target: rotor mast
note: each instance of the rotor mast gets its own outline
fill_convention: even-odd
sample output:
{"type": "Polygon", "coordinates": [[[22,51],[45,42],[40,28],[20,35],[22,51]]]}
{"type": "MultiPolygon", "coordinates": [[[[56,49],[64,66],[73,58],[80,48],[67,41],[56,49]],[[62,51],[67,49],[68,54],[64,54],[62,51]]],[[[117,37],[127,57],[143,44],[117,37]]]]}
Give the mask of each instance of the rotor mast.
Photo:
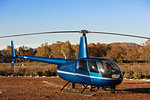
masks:
{"type": "Polygon", "coordinates": [[[78,55],[78,59],[86,58],[90,57],[88,55],[88,50],[87,43],[86,34],[91,32],[87,31],[88,30],[81,30],[80,32],[82,35],[80,38],[79,50],[78,55]]]}

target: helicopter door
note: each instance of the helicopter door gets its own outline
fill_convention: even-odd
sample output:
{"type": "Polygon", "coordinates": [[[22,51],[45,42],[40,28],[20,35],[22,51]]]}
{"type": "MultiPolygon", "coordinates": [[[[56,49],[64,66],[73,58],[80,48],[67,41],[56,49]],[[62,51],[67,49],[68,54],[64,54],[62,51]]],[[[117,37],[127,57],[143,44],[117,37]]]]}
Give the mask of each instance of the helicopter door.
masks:
{"type": "Polygon", "coordinates": [[[98,65],[97,67],[97,61],[89,60],[88,63],[90,76],[91,78],[91,83],[93,84],[97,84],[99,81],[98,77],[99,78],[100,77],[98,65]]]}
{"type": "Polygon", "coordinates": [[[77,65],[76,72],[77,79],[81,82],[78,82],[82,84],[87,84],[91,82],[90,79],[90,77],[87,66],[87,60],[79,60],[77,65]]]}

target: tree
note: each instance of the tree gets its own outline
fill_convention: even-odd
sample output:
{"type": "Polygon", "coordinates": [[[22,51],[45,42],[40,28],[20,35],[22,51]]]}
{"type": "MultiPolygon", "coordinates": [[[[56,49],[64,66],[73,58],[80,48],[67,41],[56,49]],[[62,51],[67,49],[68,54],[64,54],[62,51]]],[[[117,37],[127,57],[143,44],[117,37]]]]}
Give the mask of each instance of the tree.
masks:
{"type": "Polygon", "coordinates": [[[139,60],[140,56],[140,52],[139,54],[138,49],[137,47],[129,47],[127,50],[127,52],[126,59],[132,61],[134,61],[139,60]]]}
{"type": "MultiPolygon", "coordinates": [[[[11,46],[10,45],[6,47],[8,48],[6,49],[4,49],[0,52],[2,52],[3,56],[7,56],[10,57],[11,55],[11,46]]],[[[11,58],[6,58],[8,57],[2,59],[4,60],[2,61],[7,62],[11,62],[11,58]]]]}
{"type": "Polygon", "coordinates": [[[121,46],[115,46],[117,45],[113,46],[112,46],[110,50],[107,51],[107,57],[110,58],[115,61],[123,60],[124,59],[125,51],[121,46]]]}
{"type": "Polygon", "coordinates": [[[75,58],[75,51],[73,50],[69,41],[67,41],[61,44],[61,49],[62,53],[65,53],[62,55],[66,55],[66,58],[75,58]]]}
{"type": "Polygon", "coordinates": [[[74,58],[77,59],[78,58],[79,46],[77,43],[76,45],[72,45],[72,48],[74,52],[74,58]]]}
{"type": "Polygon", "coordinates": [[[46,57],[50,57],[51,48],[50,47],[48,44],[49,43],[44,43],[46,44],[42,44],[41,47],[38,47],[37,50],[36,56],[46,57]]]}
{"type": "Polygon", "coordinates": [[[61,50],[61,42],[57,41],[57,43],[54,43],[50,45],[51,49],[51,55],[50,53],[51,57],[58,58],[64,58],[64,56],[61,50]]]}
{"type": "Polygon", "coordinates": [[[148,39],[145,43],[146,46],[150,46],[150,39],[148,39]]]}
{"type": "Polygon", "coordinates": [[[95,45],[97,44],[91,43],[88,45],[88,49],[89,53],[88,51],[89,55],[89,56],[94,57],[100,57],[100,50],[98,46],[95,45]]]}

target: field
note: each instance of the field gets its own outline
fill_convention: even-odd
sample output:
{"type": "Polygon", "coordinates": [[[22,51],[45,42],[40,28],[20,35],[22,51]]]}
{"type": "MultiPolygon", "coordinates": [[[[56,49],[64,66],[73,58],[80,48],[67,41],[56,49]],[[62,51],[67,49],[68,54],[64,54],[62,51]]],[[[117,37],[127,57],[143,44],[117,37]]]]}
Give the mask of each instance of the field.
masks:
{"type": "MultiPolygon", "coordinates": [[[[21,72],[26,76],[29,76],[34,74],[35,72],[48,70],[55,71],[56,71],[57,66],[52,64],[45,63],[39,62],[35,62],[35,61],[33,62],[17,63],[15,63],[14,69],[15,73],[21,73],[21,72]],[[21,69],[26,69],[25,72],[24,71],[23,73],[21,69]]],[[[121,63],[119,65],[122,71],[125,72],[131,71],[136,72],[143,72],[141,73],[146,74],[150,75],[150,63],[133,63],[129,64],[121,63]]],[[[9,69],[10,71],[10,65],[11,67],[10,63],[0,63],[0,71],[2,71],[6,73],[8,72],[9,69]]]]}
{"type": "MultiPolygon", "coordinates": [[[[106,100],[150,100],[150,81],[140,80],[130,80],[124,79],[124,80],[121,84],[117,86],[117,89],[121,90],[121,92],[116,94],[109,93],[97,91],[95,92],[91,92],[87,89],[84,93],[92,94],[90,93],[96,93],[96,95],[91,97],[87,96],[72,94],[68,94],[56,93],[56,91],[59,91],[63,85],[67,82],[56,76],[54,77],[42,77],[44,76],[38,77],[31,77],[36,73],[40,71],[49,70],[56,71],[56,65],[54,65],[43,63],[31,62],[29,63],[27,62],[23,64],[20,63],[16,63],[14,69],[15,73],[24,73],[22,77],[18,75],[18,76],[13,77],[9,76],[8,77],[4,76],[0,76],[0,99],[5,100],[30,100],[28,99],[37,100],[41,99],[48,100],[59,100],[57,99],[64,100],[70,100],[70,99],[74,100],[78,99],[81,100],[86,99],[99,100],[97,99],[106,100]],[[20,71],[20,69],[26,69],[25,72],[20,71]]],[[[123,72],[130,71],[142,71],[142,73],[146,73],[150,75],[150,64],[119,64],[123,72]]],[[[0,66],[0,70],[1,72],[5,72],[7,73],[10,68],[10,64],[8,63],[1,63],[0,66]]],[[[71,87],[67,87],[66,91],[77,92],[77,90],[81,90],[82,86],[77,84],[76,88],[78,88],[76,90],[72,89],[69,88],[71,87]]]]}
{"type": "MultiPolygon", "coordinates": [[[[117,86],[117,89],[119,89],[122,91],[119,93],[113,94],[109,93],[96,91],[96,95],[94,96],[86,96],[74,94],[68,94],[56,93],[57,90],[58,92],[61,88],[61,87],[67,82],[58,77],[0,77],[0,99],[3,100],[40,100],[38,99],[45,100],[59,100],[57,99],[64,100],[77,100],[75,99],[81,100],[85,99],[83,100],[89,99],[96,100],[100,99],[101,100],[150,100],[150,81],[128,80],[124,79],[124,80],[121,84],[117,86]]],[[[68,87],[67,87],[67,91],[73,91],[68,87]]],[[[81,88],[81,86],[77,84],[77,88],[81,88]]],[[[87,90],[85,90],[89,93],[94,93],[87,90]]]]}

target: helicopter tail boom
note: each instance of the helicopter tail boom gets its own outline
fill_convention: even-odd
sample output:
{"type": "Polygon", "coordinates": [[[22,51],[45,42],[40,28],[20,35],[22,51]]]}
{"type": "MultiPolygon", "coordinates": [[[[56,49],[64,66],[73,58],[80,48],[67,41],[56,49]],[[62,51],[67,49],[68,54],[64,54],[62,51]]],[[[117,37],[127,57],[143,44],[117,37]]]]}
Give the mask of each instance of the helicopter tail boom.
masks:
{"type": "Polygon", "coordinates": [[[71,59],[57,58],[53,58],[43,57],[29,56],[18,55],[15,57],[20,58],[27,59],[37,61],[48,63],[54,64],[58,65],[68,63],[66,62],[71,61],[71,59]]]}
{"type": "Polygon", "coordinates": [[[11,64],[11,68],[13,68],[15,62],[15,58],[19,58],[32,60],[37,61],[48,63],[55,64],[57,65],[64,64],[70,61],[73,61],[73,59],[58,58],[55,58],[43,57],[29,56],[20,55],[16,55],[15,52],[13,41],[11,41],[11,48],[12,54],[11,59],[12,57],[11,64]]]}

